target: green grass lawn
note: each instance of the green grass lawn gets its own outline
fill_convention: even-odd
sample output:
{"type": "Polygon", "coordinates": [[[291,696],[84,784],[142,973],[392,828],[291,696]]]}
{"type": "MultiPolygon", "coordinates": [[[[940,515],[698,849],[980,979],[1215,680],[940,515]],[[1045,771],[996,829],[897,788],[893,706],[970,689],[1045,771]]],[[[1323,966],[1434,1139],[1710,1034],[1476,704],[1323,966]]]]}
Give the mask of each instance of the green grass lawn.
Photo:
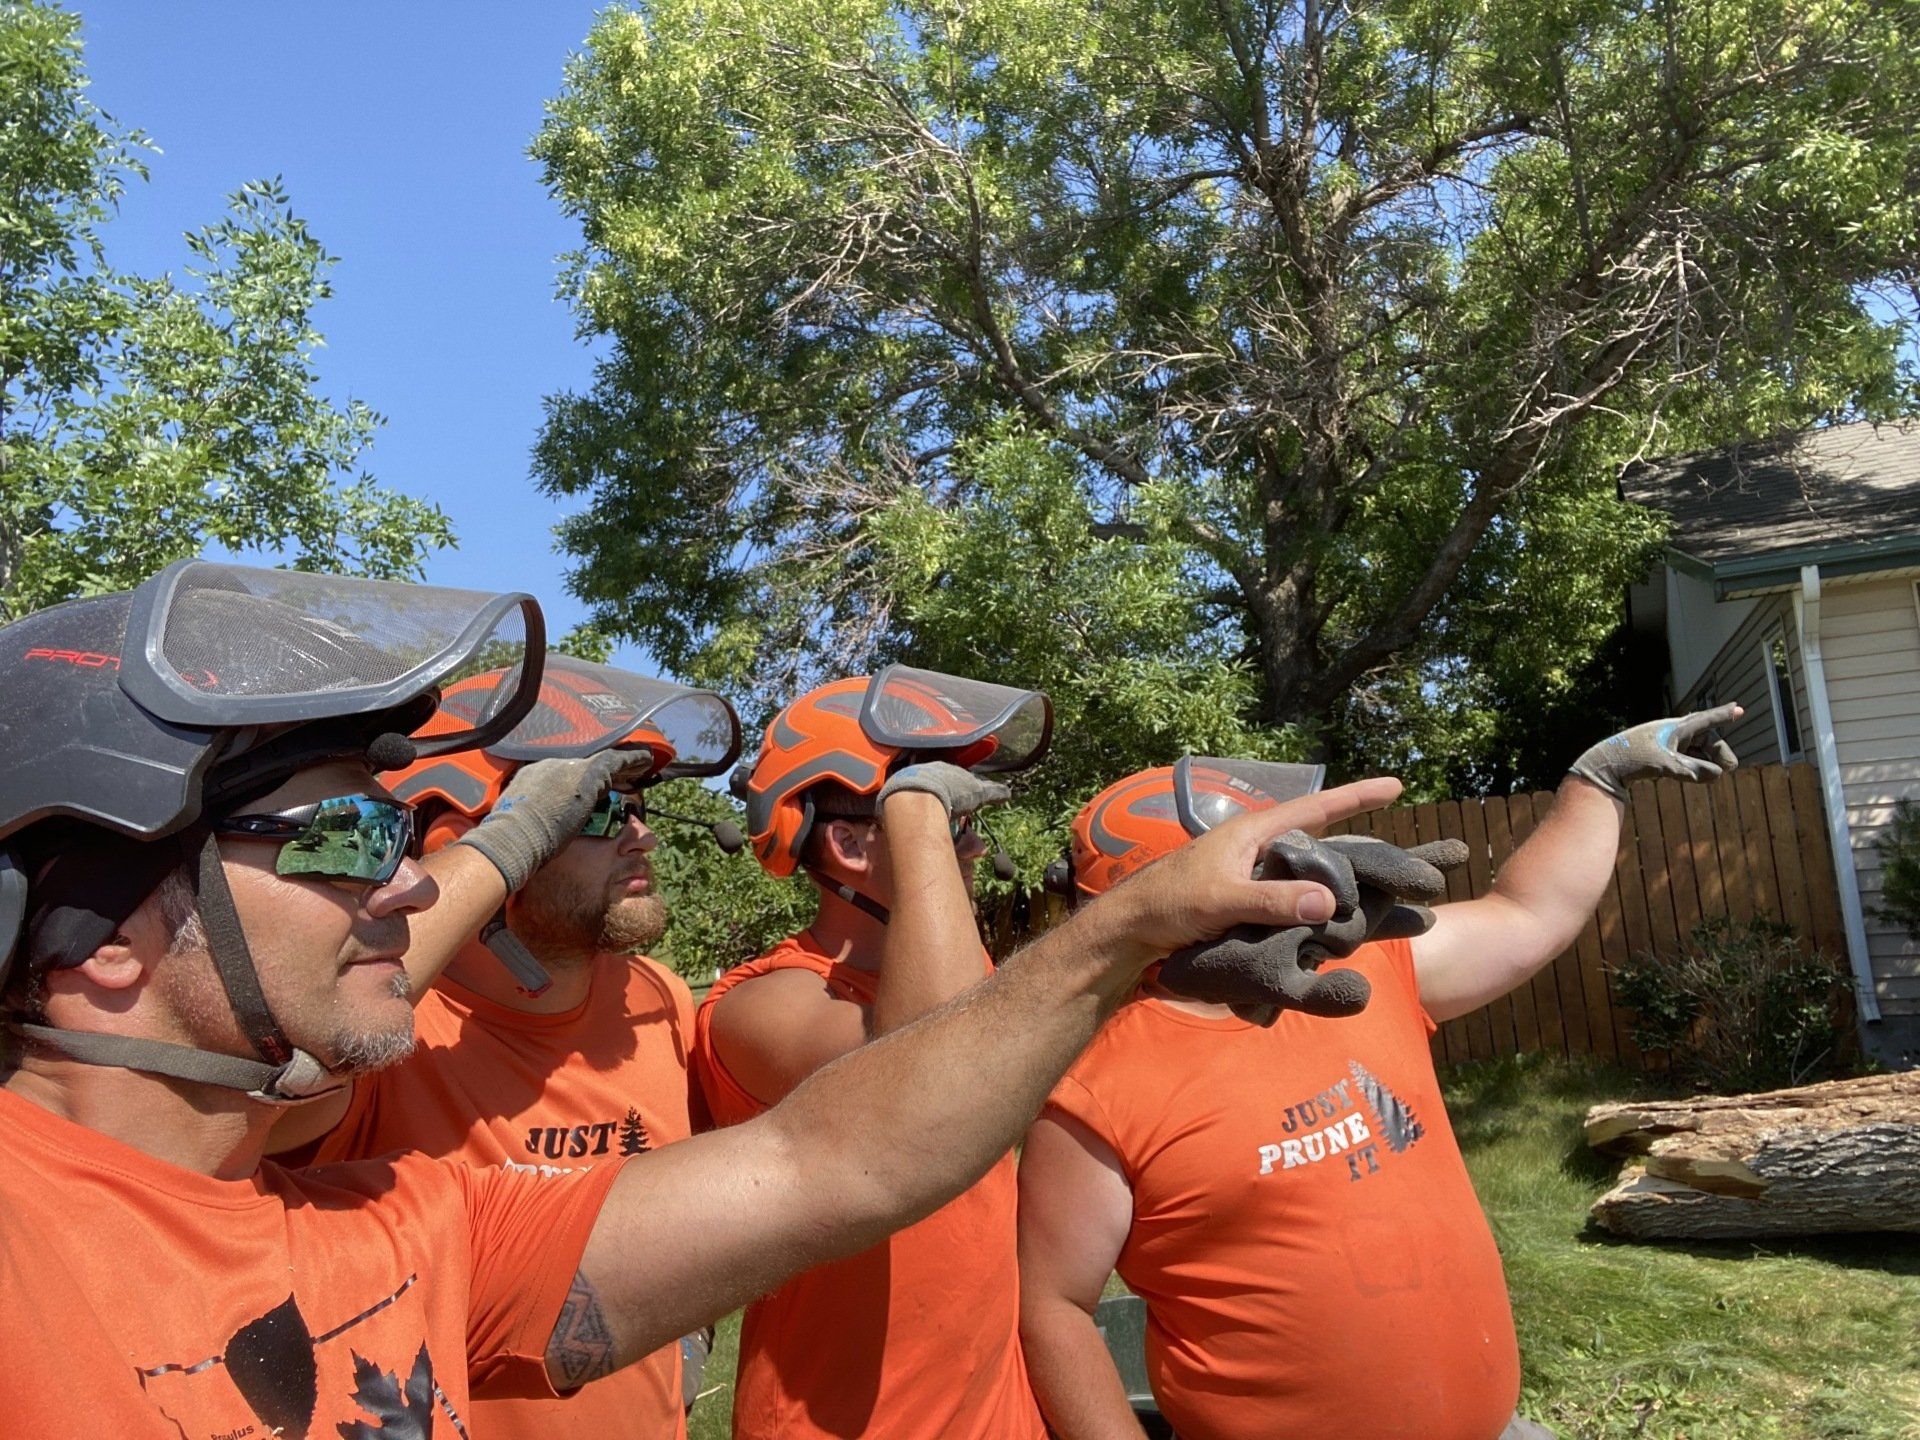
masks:
{"type": "Polygon", "coordinates": [[[1650,1092],[1644,1080],[1534,1058],[1453,1070],[1447,1084],[1450,1114],[1507,1265],[1523,1357],[1523,1409],[1566,1436],[1824,1440],[1920,1437],[1920,1237],[1862,1236],[1783,1244],[1650,1245],[1611,1241],[1586,1225],[1587,1207],[1612,1183],[1618,1165],[1593,1155],[1581,1142],[1580,1123],[1589,1104],[1650,1092]]]}
{"type": "MultiPolygon", "coordinates": [[[[1592,1155],[1581,1142],[1580,1123],[1589,1105],[1651,1092],[1645,1080],[1584,1066],[1533,1057],[1453,1070],[1446,1079],[1450,1113],[1506,1262],[1524,1363],[1523,1409],[1569,1440],[1920,1440],[1920,1237],[1863,1236],[1783,1244],[1655,1246],[1613,1242],[1586,1225],[1587,1207],[1611,1184],[1618,1165],[1592,1155]]],[[[692,1440],[724,1440],[728,1436],[738,1316],[724,1322],[690,1431],[692,1440]]]]}
{"type": "Polygon", "coordinates": [[[737,1348],[741,1315],[737,1312],[723,1319],[716,1328],[715,1344],[702,1381],[703,1397],[698,1400],[689,1419],[689,1440],[729,1440],[733,1393],[733,1382],[737,1361],[737,1348]]]}

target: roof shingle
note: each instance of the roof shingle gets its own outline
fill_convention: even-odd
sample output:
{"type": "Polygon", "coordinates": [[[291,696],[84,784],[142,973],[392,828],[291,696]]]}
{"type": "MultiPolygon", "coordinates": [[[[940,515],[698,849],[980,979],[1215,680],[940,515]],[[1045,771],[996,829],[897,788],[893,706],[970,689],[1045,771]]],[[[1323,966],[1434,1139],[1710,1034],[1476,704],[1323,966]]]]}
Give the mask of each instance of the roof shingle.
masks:
{"type": "Polygon", "coordinates": [[[1881,539],[1910,538],[1920,533],[1920,423],[1882,424],[1859,422],[1805,432],[1785,439],[1648,463],[1631,469],[1621,480],[1622,498],[1666,512],[1671,520],[1670,547],[1705,564],[1881,539]]]}

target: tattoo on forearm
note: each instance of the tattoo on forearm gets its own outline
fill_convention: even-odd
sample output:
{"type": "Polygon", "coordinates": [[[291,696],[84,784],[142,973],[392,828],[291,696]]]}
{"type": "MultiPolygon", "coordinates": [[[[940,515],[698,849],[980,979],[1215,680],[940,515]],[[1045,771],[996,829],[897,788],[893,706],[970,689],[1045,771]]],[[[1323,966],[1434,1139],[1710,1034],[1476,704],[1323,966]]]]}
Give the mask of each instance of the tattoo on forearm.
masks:
{"type": "Polygon", "coordinates": [[[595,1289],[582,1270],[576,1274],[549,1341],[545,1358],[559,1389],[572,1389],[611,1373],[616,1367],[614,1338],[595,1289]]]}

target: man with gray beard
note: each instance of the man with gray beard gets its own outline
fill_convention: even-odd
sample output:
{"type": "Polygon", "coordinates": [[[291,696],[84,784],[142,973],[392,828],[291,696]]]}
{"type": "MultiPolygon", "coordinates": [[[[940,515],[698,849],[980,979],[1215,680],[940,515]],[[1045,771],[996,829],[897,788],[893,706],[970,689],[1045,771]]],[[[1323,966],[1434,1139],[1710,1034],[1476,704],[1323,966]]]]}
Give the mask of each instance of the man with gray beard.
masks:
{"type": "MultiPolygon", "coordinates": [[[[617,747],[649,760],[638,794],[610,793],[583,829],[512,895],[494,925],[474,936],[437,975],[417,972],[416,1049],[402,1063],[355,1079],[350,1094],[290,1111],[269,1144],[280,1160],[320,1164],[412,1150],[482,1166],[553,1173],[581,1169],[687,1138],[691,1131],[687,1058],[693,1018],[690,990],[680,978],[642,953],[661,939],[668,919],[649,864],[659,840],[645,822],[644,787],[662,778],[710,772],[731,763],[738,749],[736,721],[719,696],[550,655],[538,705],[506,741],[495,747],[432,760],[381,778],[419,808],[429,853],[451,843],[484,819],[523,762],[617,747]]],[[[563,1399],[476,1400],[475,1433],[507,1437],[584,1434],[669,1440],[686,1435],[683,1350],[703,1348],[692,1336],[563,1399]]],[[[484,710],[489,690],[509,677],[499,672],[454,685],[442,702],[442,713],[484,710]]]]}

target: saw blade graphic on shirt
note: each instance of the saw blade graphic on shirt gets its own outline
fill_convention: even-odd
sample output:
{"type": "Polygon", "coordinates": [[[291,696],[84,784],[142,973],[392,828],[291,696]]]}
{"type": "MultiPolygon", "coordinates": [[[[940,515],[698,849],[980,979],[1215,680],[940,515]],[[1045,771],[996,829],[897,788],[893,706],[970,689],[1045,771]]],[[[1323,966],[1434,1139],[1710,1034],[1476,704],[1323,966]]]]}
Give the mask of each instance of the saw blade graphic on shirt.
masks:
{"type": "Polygon", "coordinates": [[[1422,1138],[1424,1129],[1412,1107],[1357,1061],[1349,1060],[1349,1069],[1374,1115],[1391,1151],[1401,1154],[1422,1138]]]}

